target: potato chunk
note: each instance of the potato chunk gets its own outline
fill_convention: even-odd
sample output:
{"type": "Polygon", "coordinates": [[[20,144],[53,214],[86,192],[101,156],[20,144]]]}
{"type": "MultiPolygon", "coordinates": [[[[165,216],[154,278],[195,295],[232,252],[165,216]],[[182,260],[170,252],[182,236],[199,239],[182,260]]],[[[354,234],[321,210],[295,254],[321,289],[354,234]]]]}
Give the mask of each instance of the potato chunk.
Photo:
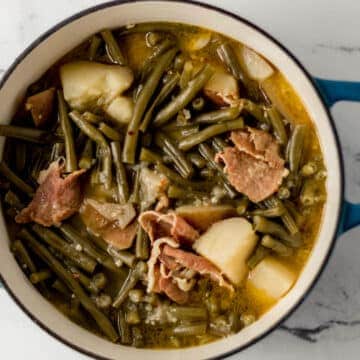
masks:
{"type": "Polygon", "coordinates": [[[226,218],[234,216],[236,214],[236,210],[232,206],[226,205],[209,205],[199,206],[185,205],[177,208],[176,213],[197,229],[203,231],[207,230],[213,223],[217,222],[226,218]]]}
{"type": "Polygon", "coordinates": [[[122,96],[118,96],[112,101],[106,109],[106,113],[113,119],[116,124],[122,125],[127,124],[130,122],[133,112],[134,105],[132,100],[130,97],[122,96]]]}
{"type": "Polygon", "coordinates": [[[132,71],[129,67],[114,65],[109,65],[85,61],[78,61],[64,64],[60,70],[60,75],[65,99],[73,109],[82,110],[88,110],[97,106],[100,107],[107,105],[116,97],[121,94],[130,87],[133,81],[133,75],[132,71]]]}
{"type": "Polygon", "coordinates": [[[194,250],[206,258],[219,267],[223,274],[225,274],[230,281],[238,286],[246,276],[248,271],[247,260],[257,243],[257,237],[251,225],[246,219],[239,217],[234,217],[217,222],[212,225],[193,245],[194,250]]]}
{"type": "Polygon", "coordinates": [[[239,53],[240,61],[244,66],[249,76],[253,79],[258,81],[262,81],[271,76],[274,72],[274,70],[270,64],[263,58],[257,53],[253,50],[245,46],[241,46],[239,53]]]}
{"type": "Polygon", "coordinates": [[[235,78],[231,75],[225,72],[217,71],[210,79],[205,85],[203,90],[205,95],[216,104],[220,106],[224,106],[234,104],[239,98],[239,91],[238,84],[235,78]]]}
{"type": "Polygon", "coordinates": [[[285,295],[290,289],[293,285],[296,279],[296,275],[285,265],[280,262],[273,257],[269,256],[262,260],[251,272],[248,280],[251,285],[258,289],[266,292],[268,296],[274,299],[278,299],[285,295]]]}

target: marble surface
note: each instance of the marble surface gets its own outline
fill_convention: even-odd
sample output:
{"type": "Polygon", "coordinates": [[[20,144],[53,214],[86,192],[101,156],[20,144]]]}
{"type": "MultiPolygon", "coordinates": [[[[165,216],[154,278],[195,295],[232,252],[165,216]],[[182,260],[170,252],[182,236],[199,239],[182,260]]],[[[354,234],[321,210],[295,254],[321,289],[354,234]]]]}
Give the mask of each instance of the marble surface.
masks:
{"type": "MultiPolygon", "coordinates": [[[[360,345],[360,252],[359,240],[360,228],[347,232],[338,239],[334,253],[322,277],[310,295],[294,314],[279,328],[260,343],[231,358],[252,360],[261,359],[273,360],[311,358],[315,360],[328,359],[337,359],[343,356],[348,360],[359,359],[360,345]]],[[[299,58],[312,74],[320,77],[360,81],[360,43],[359,26],[360,2],[356,0],[266,0],[208,0],[207,2],[235,12],[260,25],[280,40],[299,58]]],[[[51,26],[75,12],[104,1],[95,0],[67,0],[57,1],[35,0],[0,0],[0,76],[22,49],[51,26]]],[[[0,290],[0,322],[1,358],[46,360],[50,358],[54,359],[85,359],[86,357],[73,351],[51,338],[27,318],[14,304],[4,290],[0,290]]],[[[360,128],[360,104],[344,103],[336,104],[333,111],[342,143],[346,166],[346,197],[353,202],[360,201],[360,143],[358,139],[360,128]]]]}

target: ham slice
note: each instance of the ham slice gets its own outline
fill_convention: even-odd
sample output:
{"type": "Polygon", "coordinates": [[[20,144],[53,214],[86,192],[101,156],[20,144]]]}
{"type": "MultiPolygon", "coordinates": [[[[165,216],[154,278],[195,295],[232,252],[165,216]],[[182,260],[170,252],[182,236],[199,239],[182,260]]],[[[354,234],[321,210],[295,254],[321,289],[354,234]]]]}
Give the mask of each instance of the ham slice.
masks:
{"type": "Polygon", "coordinates": [[[50,164],[49,168],[41,172],[38,179],[39,185],[33,198],[29,205],[20,212],[15,219],[17,223],[27,223],[33,221],[48,227],[54,225],[59,226],[61,222],[72,215],[79,210],[83,197],[80,180],[81,176],[86,170],[82,169],[74,172],[68,175],[64,178],[62,176],[64,169],[64,164],[61,164],[59,160],[50,164]]]}
{"type": "Polygon", "coordinates": [[[173,237],[177,241],[182,244],[191,246],[194,242],[199,236],[198,230],[196,230],[183,219],[179,216],[174,213],[162,214],[158,212],[154,211],[146,211],[140,215],[138,220],[143,229],[147,232],[152,243],[157,239],[163,237],[173,237]]]}
{"type": "Polygon", "coordinates": [[[236,190],[248,196],[251,201],[255,202],[259,202],[265,199],[277,191],[281,184],[284,177],[288,175],[288,171],[284,166],[284,161],[279,155],[279,147],[274,137],[261,130],[249,128],[245,130],[231,132],[231,139],[236,147],[228,147],[216,155],[216,160],[221,159],[225,164],[224,170],[227,174],[230,182],[236,190]]]}
{"type": "Polygon", "coordinates": [[[213,281],[217,282],[220,286],[228,288],[231,291],[233,291],[233,287],[229,282],[225,280],[218,268],[209,261],[203,257],[192,253],[187,251],[172,247],[166,244],[163,248],[162,255],[171,258],[181,267],[193,270],[201,275],[208,275],[213,281]]]}

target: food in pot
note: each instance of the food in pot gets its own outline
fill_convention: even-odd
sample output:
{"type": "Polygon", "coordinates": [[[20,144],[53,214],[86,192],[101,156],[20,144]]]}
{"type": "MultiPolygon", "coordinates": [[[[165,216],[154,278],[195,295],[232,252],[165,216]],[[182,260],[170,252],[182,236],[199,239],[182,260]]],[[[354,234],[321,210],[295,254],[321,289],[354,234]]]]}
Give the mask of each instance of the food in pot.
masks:
{"type": "Polygon", "coordinates": [[[149,348],[174,348],[199,345],[237,333],[258,319],[289,292],[296,282],[316,240],[326,196],[325,185],[326,173],[316,131],[296,93],[273,65],[252,49],[220,34],[188,25],[169,23],[144,23],[95,34],[52,66],[40,79],[30,86],[10,125],[0,125],[0,134],[7,137],[3,160],[0,164],[2,201],[14,256],[34,287],[60,311],[78,324],[118,344],[149,348]]]}

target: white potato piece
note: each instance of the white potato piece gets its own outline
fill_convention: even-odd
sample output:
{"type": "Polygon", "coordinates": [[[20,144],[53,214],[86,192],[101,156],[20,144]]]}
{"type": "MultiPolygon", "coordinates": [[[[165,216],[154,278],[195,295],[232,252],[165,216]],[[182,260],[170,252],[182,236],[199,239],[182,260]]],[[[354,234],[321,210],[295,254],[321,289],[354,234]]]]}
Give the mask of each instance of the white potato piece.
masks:
{"type": "Polygon", "coordinates": [[[264,259],[250,272],[248,281],[251,285],[260,290],[265,291],[268,296],[274,299],[278,299],[285,295],[290,289],[293,285],[296,279],[296,275],[285,265],[271,256],[269,256],[264,259]]]}
{"type": "Polygon", "coordinates": [[[271,76],[274,72],[273,67],[261,56],[253,50],[245,46],[241,46],[238,54],[240,62],[242,63],[249,77],[253,79],[258,81],[262,81],[271,76]]]}
{"type": "Polygon", "coordinates": [[[73,109],[82,110],[91,108],[95,106],[103,106],[108,104],[117,96],[121,94],[130,87],[133,81],[133,72],[129,67],[116,65],[109,65],[86,61],[77,61],[63,65],[60,69],[60,75],[65,99],[73,109]]]}
{"type": "Polygon", "coordinates": [[[123,96],[118,96],[113,100],[105,110],[106,112],[116,123],[121,125],[129,123],[132,117],[134,106],[133,100],[129,97],[123,96]]]}
{"type": "Polygon", "coordinates": [[[211,33],[209,32],[201,32],[193,35],[188,39],[187,40],[185,44],[186,50],[190,52],[194,51],[198,51],[206,47],[209,43],[211,39],[211,33]]]}
{"type": "Polygon", "coordinates": [[[193,247],[195,251],[216,265],[227,277],[234,284],[239,285],[246,276],[248,272],[248,267],[246,262],[256,245],[257,241],[257,237],[252,226],[245,218],[238,217],[234,217],[217,222],[214,224],[194,243],[193,247]]]}
{"type": "Polygon", "coordinates": [[[204,86],[204,94],[216,104],[222,106],[231,105],[239,99],[239,89],[237,80],[230,74],[222,71],[217,71],[204,86]]]}

